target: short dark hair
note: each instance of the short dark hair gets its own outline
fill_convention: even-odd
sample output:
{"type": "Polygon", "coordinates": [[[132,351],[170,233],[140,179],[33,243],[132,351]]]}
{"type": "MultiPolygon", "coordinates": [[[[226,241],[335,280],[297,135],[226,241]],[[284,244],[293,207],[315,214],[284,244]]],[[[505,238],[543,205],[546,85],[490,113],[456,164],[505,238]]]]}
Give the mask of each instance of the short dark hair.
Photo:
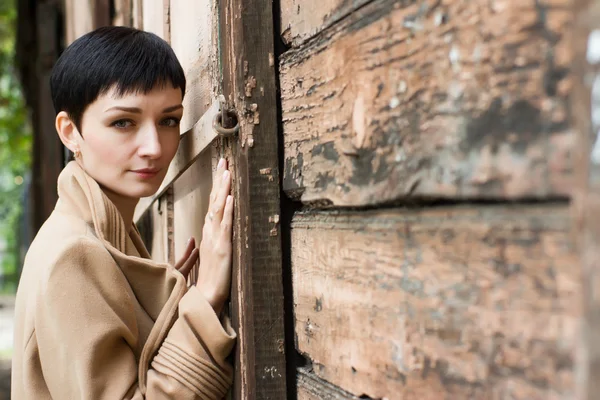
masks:
{"type": "Polygon", "coordinates": [[[130,93],[147,93],[158,85],[165,86],[170,83],[184,95],[186,83],[184,72],[173,50],[168,43],[155,34],[128,27],[116,26],[110,26],[97,29],[75,40],[61,55],[54,66],[50,79],[50,86],[55,112],[65,111],[80,131],[83,114],[87,107],[101,95],[115,87],[119,95],[130,93]]]}

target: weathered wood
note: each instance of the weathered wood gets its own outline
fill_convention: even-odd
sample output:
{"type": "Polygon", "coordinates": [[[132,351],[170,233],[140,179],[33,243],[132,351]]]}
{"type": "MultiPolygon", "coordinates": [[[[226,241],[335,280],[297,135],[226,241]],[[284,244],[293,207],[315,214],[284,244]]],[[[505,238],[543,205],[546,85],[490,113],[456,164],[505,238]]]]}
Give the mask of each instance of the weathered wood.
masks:
{"type": "Polygon", "coordinates": [[[336,387],[322,380],[309,371],[304,368],[299,368],[297,372],[297,383],[298,389],[297,400],[358,400],[359,398],[336,387]]]}
{"type": "Polygon", "coordinates": [[[443,399],[553,399],[572,398],[574,391],[573,361],[580,313],[580,272],[568,239],[569,215],[567,204],[554,206],[475,207],[436,208],[425,211],[413,210],[297,214],[292,222],[291,246],[297,349],[311,360],[316,375],[358,396],[365,394],[373,398],[434,400],[443,399]]]}
{"type": "Polygon", "coordinates": [[[172,262],[169,258],[169,248],[170,244],[169,239],[169,212],[168,205],[169,195],[166,194],[157,201],[142,215],[137,224],[139,230],[143,240],[153,259],[158,262],[172,262]]]}
{"type": "Polygon", "coordinates": [[[279,195],[277,95],[274,62],[274,32],[271,0],[226,0],[218,3],[218,11],[221,64],[223,75],[223,93],[238,116],[240,127],[240,136],[224,141],[226,154],[232,154],[233,189],[235,200],[234,245],[232,288],[232,320],[239,335],[235,353],[235,368],[233,398],[237,400],[254,399],[283,399],[287,397],[284,335],[281,239],[279,228],[280,201],[279,195]]]}
{"type": "Polygon", "coordinates": [[[345,17],[358,8],[366,4],[371,0],[292,0],[281,0],[281,31],[282,39],[288,44],[292,44],[295,48],[311,37],[345,17]]]}
{"type": "Polygon", "coordinates": [[[218,56],[216,27],[216,2],[211,0],[198,0],[194,1],[182,0],[171,0],[170,10],[171,26],[171,44],[177,56],[185,71],[187,80],[187,88],[184,100],[185,113],[181,123],[182,131],[186,131],[193,126],[209,107],[216,95],[216,88],[218,84],[218,56]]]}
{"type": "Polygon", "coordinates": [[[582,287],[584,315],[578,354],[578,387],[577,398],[584,400],[596,399],[600,390],[600,300],[597,294],[600,288],[600,98],[600,2],[592,0],[575,0],[573,4],[575,19],[572,44],[574,55],[573,71],[574,81],[571,107],[577,135],[576,168],[576,186],[573,196],[574,229],[582,273],[582,287]]]}
{"type": "Polygon", "coordinates": [[[219,106],[216,101],[206,112],[198,122],[188,131],[181,135],[180,143],[177,152],[161,185],[157,192],[153,196],[141,199],[136,208],[133,221],[137,221],[153,202],[166,191],[169,186],[189,168],[200,155],[211,143],[217,136],[213,128],[213,122],[214,116],[219,112],[219,106]]]}
{"type": "Polygon", "coordinates": [[[420,2],[380,0],[363,7],[297,49],[285,52],[280,61],[285,161],[283,185],[287,195],[305,202],[349,206],[368,205],[416,197],[465,199],[478,198],[540,198],[568,196],[572,188],[571,167],[573,136],[569,126],[566,102],[569,86],[570,43],[563,38],[571,19],[567,0],[540,3],[511,0],[501,2],[454,0],[420,2]]]}
{"type": "Polygon", "coordinates": [[[212,156],[214,148],[210,146],[202,152],[198,159],[173,183],[174,199],[174,209],[175,223],[174,228],[175,258],[178,259],[183,255],[189,238],[194,237],[198,246],[202,239],[202,230],[205,216],[208,210],[209,197],[212,186],[213,168],[213,158],[212,156]]]}

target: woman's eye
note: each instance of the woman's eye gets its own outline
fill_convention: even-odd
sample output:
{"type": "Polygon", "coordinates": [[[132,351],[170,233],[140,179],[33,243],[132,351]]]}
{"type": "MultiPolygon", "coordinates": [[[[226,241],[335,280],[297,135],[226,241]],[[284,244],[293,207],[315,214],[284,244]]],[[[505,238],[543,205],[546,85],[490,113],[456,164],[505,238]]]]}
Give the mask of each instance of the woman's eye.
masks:
{"type": "Polygon", "coordinates": [[[131,120],[124,119],[120,120],[118,120],[112,123],[111,126],[121,129],[132,127],[133,123],[131,120]]]}
{"type": "Polygon", "coordinates": [[[168,117],[170,118],[166,118],[160,123],[164,126],[173,128],[179,126],[180,121],[178,118],[172,117],[168,117]]]}

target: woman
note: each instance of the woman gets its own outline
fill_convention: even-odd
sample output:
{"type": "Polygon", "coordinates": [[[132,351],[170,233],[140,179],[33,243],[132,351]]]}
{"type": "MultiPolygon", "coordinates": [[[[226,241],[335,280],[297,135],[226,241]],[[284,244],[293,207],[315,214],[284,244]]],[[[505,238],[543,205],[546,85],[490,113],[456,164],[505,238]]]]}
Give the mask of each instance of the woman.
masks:
{"type": "Polygon", "coordinates": [[[15,341],[12,376],[12,399],[78,399],[220,399],[225,395],[232,382],[232,370],[225,360],[234,345],[235,336],[226,317],[219,318],[229,290],[231,270],[231,239],[233,200],[229,194],[231,178],[224,160],[220,160],[200,249],[190,240],[184,257],[174,266],[152,262],[132,221],[135,207],[140,197],[150,196],[157,191],[177,150],[185,80],[183,70],[169,45],[153,34],[124,27],[105,27],[83,36],[67,48],[55,65],[51,78],[51,91],[56,112],[56,129],[63,144],[75,154],[75,159],[66,166],[58,180],[59,199],[53,212],[38,233],[27,254],[17,294],[15,341]],[[187,287],[186,276],[199,257],[198,284],[187,287]]]}

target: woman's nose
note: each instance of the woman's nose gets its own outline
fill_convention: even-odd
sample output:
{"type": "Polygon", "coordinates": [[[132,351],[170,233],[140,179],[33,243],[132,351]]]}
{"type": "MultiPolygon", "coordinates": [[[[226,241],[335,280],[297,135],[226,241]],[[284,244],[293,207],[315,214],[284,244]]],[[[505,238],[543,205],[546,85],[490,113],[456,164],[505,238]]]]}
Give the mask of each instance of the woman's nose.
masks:
{"type": "Polygon", "coordinates": [[[140,144],[138,150],[138,154],[143,157],[155,158],[159,158],[161,156],[162,152],[161,144],[159,138],[158,132],[155,126],[151,126],[146,128],[142,133],[142,137],[140,139],[140,144]]]}

